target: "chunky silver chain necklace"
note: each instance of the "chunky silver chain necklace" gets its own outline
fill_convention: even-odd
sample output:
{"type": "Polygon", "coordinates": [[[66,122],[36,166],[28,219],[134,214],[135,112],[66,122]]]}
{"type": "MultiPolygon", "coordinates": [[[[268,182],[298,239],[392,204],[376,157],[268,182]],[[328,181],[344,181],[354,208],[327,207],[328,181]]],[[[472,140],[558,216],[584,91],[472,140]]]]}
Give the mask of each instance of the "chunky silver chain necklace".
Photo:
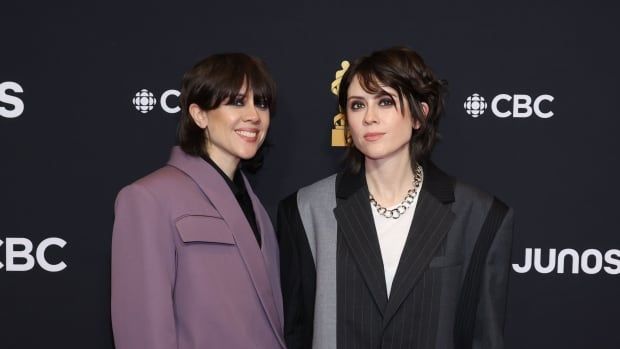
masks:
{"type": "Polygon", "coordinates": [[[389,210],[379,204],[374,198],[372,194],[369,194],[369,200],[371,204],[376,210],[378,214],[386,218],[390,218],[397,219],[401,217],[413,203],[415,198],[419,191],[422,180],[423,175],[421,166],[417,165],[416,168],[413,181],[413,188],[409,189],[404,199],[396,208],[389,210]]]}

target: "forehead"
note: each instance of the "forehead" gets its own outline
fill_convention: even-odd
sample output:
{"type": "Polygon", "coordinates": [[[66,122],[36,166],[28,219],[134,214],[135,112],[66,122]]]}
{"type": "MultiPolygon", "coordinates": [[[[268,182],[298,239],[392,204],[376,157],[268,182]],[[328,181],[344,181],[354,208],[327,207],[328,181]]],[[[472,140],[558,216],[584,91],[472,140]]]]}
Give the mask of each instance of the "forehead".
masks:
{"type": "Polygon", "coordinates": [[[347,96],[350,97],[356,96],[359,97],[376,97],[382,95],[386,93],[397,97],[398,95],[397,91],[393,88],[379,81],[374,80],[363,80],[357,74],[352,80],[347,90],[347,96]]]}
{"type": "Polygon", "coordinates": [[[249,85],[247,79],[245,79],[240,87],[238,93],[237,91],[237,95],[249,96],[253,96],[254,92],[252,86],[249,85]]]}

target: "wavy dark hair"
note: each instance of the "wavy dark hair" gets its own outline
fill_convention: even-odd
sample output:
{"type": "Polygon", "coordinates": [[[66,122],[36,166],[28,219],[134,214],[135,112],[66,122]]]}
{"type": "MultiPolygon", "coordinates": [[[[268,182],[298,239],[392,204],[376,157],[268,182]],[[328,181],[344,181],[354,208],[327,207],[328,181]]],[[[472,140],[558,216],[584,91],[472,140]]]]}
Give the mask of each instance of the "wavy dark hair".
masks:
{"type": "MultiPolygon", "coordinates": [[[[390,87],[397,91],[399,97],[401,110],[404,110],[404,98],[408,101],[412,118],[420,124],[420,128],[414,131],[409,143],[409,147],[412,166],[419,162],[427,160],[438,138],[438,123],[443,111],[447,82],[437,78],[418,53],[406,47],[395,47],[374,52],[369,55],[361,57],[354,61],[343,76],[339,87],[338,102],[341,110],[347,117],[347,108],[348,89],[354,78],[358,77],[362,87],[366,92],[374,94],[381,92],[383,86],[390,87]],[[421,102],[428,104],[428,114],[424,116],[421,102]]],[[[350,141],[347,130],[348,149],[345,160],[345,165],[349,171],[356,173],[360,170],[364,160],[364,156],[350,141]]]]}
{"type": "MultiPolygon", "coordinates": [[[[208,156],[206,149],[207,137],[206,132],[195,123],[189,112],[190,105],[194,103],[204,110],[208,111],[218,108],[222,103],[235,98],[246,81],[253,93],[255,99],[267,104],[271,117],[275,111],[275,101],[276,89],[275,84],[264,63],[259,59],[243,53],[224,53],[212,55],[198,62],[188,71],[183,75],[180,99],[181,114],[178,129],[178,143],[185,153],[196,156],[208,156]]],[[[263,155],[263,149],[268,145],[266,141],[252,159],[240,162],[243,167],[252,171],[256,170],[262,165],[263,155]]]]}

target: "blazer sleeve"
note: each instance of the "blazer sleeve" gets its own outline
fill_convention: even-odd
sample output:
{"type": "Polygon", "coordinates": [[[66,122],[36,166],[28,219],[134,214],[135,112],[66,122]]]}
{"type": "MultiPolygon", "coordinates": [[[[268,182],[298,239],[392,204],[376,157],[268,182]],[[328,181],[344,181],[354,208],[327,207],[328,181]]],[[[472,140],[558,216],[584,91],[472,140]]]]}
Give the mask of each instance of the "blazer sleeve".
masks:
{"type": "Polygon", "coordinates": [[[160,349],[170,349],[177,348],[177,337],[173,307],[173,292],[175,277],[175,249],[168,219],[160,204],[148,189],[136,183],[124,188],[118,195],[115,207],[115,217],[112,240],[111,290],[111,305],[112,325],[116,349],[135,349],[139,348],[160,349]]]}
{"type": "Polygon", "coordinates": [[[277,230],[280,252],[281,283],[284,309],[284,330],[285,340],[288,349],[307,349],[312,348],[314,308],[316,273],[314,262],[307,238],[299,213],[297,205],[297,197],[296,193],[282,200],[278,208],[277,221],[277,230]]]}
{"type": "Polygon", "coordinates": [[[487,256],[485,267],[481,282],[479,305],[477,312],[477,322],[474,335],[472,348],[476,349],[500,349],[504,348],[503,332],[505,319],[508,282],[510,271],[514,211],[510,209],[496,234],[487,256]]]}

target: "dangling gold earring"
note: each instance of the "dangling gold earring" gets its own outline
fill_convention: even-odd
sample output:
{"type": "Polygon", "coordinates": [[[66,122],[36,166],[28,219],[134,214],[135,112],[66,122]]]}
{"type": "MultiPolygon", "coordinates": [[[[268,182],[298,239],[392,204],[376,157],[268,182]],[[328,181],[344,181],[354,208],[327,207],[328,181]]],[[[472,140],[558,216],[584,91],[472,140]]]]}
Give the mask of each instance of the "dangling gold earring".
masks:
{"type": "Polygon", "coordinates": [[[352,137],[348,129],[346,129],[346,145],[350,147],[353,146],[352,137]]]}

